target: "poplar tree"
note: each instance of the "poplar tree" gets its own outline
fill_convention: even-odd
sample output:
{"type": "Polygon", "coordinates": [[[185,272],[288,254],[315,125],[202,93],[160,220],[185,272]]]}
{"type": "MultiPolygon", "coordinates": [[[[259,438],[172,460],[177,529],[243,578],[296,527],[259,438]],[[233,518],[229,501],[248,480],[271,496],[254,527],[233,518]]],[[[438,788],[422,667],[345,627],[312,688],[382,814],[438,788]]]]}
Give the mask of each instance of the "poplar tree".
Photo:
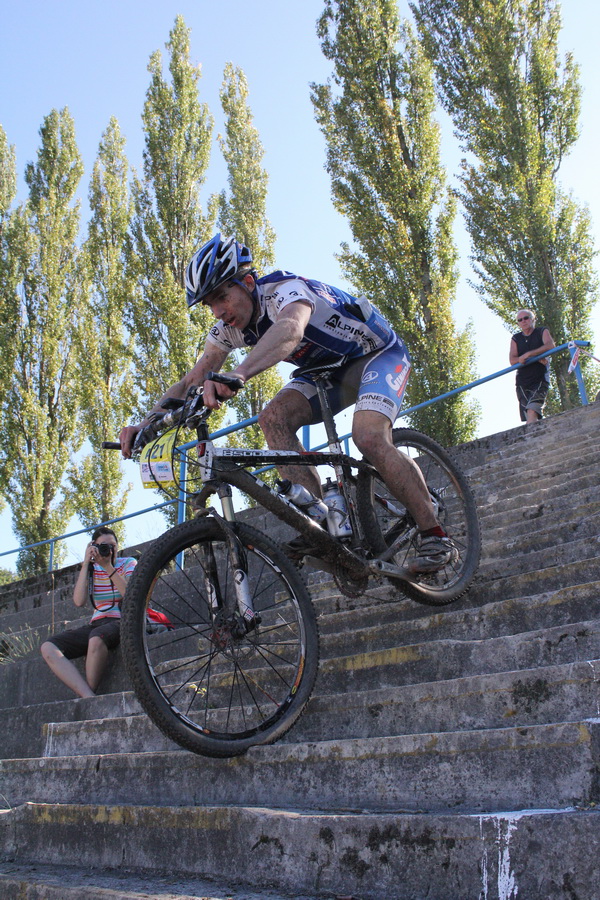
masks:
{"type": "MultiPolygon", "coordinates": [[[[125,142],[116,119],[112,117],[100,143],[88,194],[92,214],[84,247],[84,257],[88,268],[91,287],[90,301],[83,321],[80,377],[83,401],[82,418],[83,431],[93,450],[70,469],[68,494],[76,505],[78,516],[85,528],[124,515],[128,490],[122,487],[123,478],[119,454],[101,451],[101,442],[115,439],[124,423],[131,419],[135,401],[132,373],[132,339],[124,324],[125,314],[134,295],[132,280],[126,269],[124,253],[133,207],[128,184],[129,166],[124,150],[125,142]]],[[[121,542],[124,537],[123,523],[115,523],[114,528],[121,542]]]]}
{"type": "Polygon", "coordinates": [[[198,92],[200,69],[190,63],[189,30],[178,15],[168,41],[170,82],[163,77],[161,52],[155,51],[148,66],[151,77],[142,117],[145,129],[144,180],[134,179],[133,194],[135,212],[132,224],[129,257],[130,270],[136,281],[138,296],[130,307],[129,322],[135,337],[135,380],[141,392],[141,413],[189,369],[210,325],[210,313],[199,303],[190,317],[186,303],[184,285],[185,269],[194,251],[209,239],[214,229],[217,202],[213,199],[204,215],[200,195],[209,162],[213,121],[206,104],[200,103],[198,92]]]}
{"type": "MultiPolygon", "coordinates": [[[[593,271],[594,252],[589,211],[561,188],[557,178],[562,161],[578,137],[580,90],[578,68],[570,53],[562,61],[558,48],[561,20],[557,0],[422,0],[411,4],[428,54],[436,69],[439,95],[452,120],[466,157],[462,162],[461,197],[472,245],[474,270],[478,278],[475,287],[486,304],[514,333],[516,312],[522,307],[536,310],[538,322],[548,327],[558,345],[572,339],[591,339],[590,313],[597,298],[597,281],[593,271]]],[[[567,379],[568,355],[552,357],[556,381],[551,391],[549,409],[567,408],[578,401],[575,378],[567,379]]]]}
{"type": "MultiPolygon", "coordinates": [[[[19,282],[19,314],[12,337],[15,347],[12,375],[5,398],[0,425],[0,441],[12,456],[8,495],[12,513],[14,531],[21,545],[42,541],[64,532],[73,510],[72,505],[61,496],[61,484],[70,455],[80,447],[83,438],[79,426],[80,390],[77,361],[77,348],[86,284],[85,274],[80,265],[77,237],[79,226],[79,203],[73,199],[84,169],[76,144],[73,120],[66,109],[49,113],[40,129],[41,143],[36,162],[27,164],[25,179],[29,189],[28,203],[20,212],[11,252],[17,266],[19,282]]],[[[19,574],[26,575],[48,565],[49,549],[47,545],[20,555],[18,566],[19,574]]]]}
{"type": "MultiPolygon", "coordinates": [[[[316,116],[327,143],[327,170],[331,177],[333,204],[348,220],[356,248],[343,245],[339,259],[354,287],[376,302],[408,345],[414,368],[407,395],[411,405],[442,394],[474,378],[474,350],[469,327],[460,333],[455,326],[451,307],[457,281],[456,251],[451,234],[455,211],[454,199],[447,188],[439,154],[440,130],[434,119],[435,103],[432,70],[408,23],[400,22],[395,0],[328,0],[316,27],[324,55],[333,63],[333,75],[326,85],[311,85],[316,116]]],[[[478,405],[463,394],[413,414],[412,422],[448,445],[474,436],[478,405]]]]}
{"type": "MultiPolygon", "coordinates": [[[[234,235],[252,249],[254,267],[261,273],[273,268],[275,234],[266,216],[266,203],[268,188],[268,174],[262,165],[264,150],[249,107],[247,79],[241,69],[227,64],[220,98],[225,118],[225,135],[219,137],[219,143],[227,165],[229,190],[219,194],[219,226],[224,233],[234,235]]],[[[278,370],[274,368],[254,377],[228,406],[237,412],[238,421],[258,414],[284,384],[278,370]]],[[[258,449],[265,447],[265,439],[257,424],[230,435],[230,444],[258,449]]]]}
{"type": "MultiPolygon", "coordinates": [[[[17,187],[16,156],[14,147],[9,145],[5,131],[0,124],[0,410],[4,408],[4,403],[11,381],[16,350],[14,336],[19,307],[17,291],[18,279],[16,256],[13,251],[18,214],[12,208],[16,195],[17,187]]],[[[4,495],[8,481],[10,465],[10,455],[7,447],[3,446],[0,452],[0,509],[4,504],[4,495]]]]}

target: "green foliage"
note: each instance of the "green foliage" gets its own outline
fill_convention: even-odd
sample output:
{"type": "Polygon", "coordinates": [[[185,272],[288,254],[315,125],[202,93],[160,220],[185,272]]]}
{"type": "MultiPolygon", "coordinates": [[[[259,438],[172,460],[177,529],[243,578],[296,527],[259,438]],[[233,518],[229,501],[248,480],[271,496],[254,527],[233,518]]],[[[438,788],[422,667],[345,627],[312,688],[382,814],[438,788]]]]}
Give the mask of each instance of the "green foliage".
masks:
{"type": "Polygon", "coordinates": [[[4,568],[0,568],[0,584],[10,584],[17,580],[18,576],[12,571],[4,568]]]}
{"type": "MultiPolygon", "coordinates": [[[[89,305],[81,330],[82,349],[79,373],[83,399],[82,428],[94,451],[70,466],[69,485],[65,490],[83,525],[92,529],[97,523],[124,515],[129,488],[123,492],[121,464],[118,454],[102,452],[101,441],[115,439],[124,423],[131,418],[135,402],[135,393],[131,371],[132,361],[132,340],[124,326],[125,311],[135,290],[126,269],[124,255],[132,208],[128,185],[128,164],[124,152],[124,143],[117,121],[113,118],[103,136],[91,179],[89,197],[92,213],[84,250],[91,286],[89,305]]],[[[124,538],[124,526],[117,522],[115,529],[121,543],[124,538]]]]}
{"type": "MultiPolygon", "coordinates": [[[[219,227],[226,233],[234,234],[251,248],[255,267],[262,271],[273,266],[275,234],[266,216],[266,204],[268,175],[261,165],[264,152],[258,133],[252,122],[252,116],[248,103],[248,87],[243,71],[227,64],[220,96],[225,118],[225,137],[220,136],[219,141],[228,169],[229,192],[223,191],[219,199],[219,227]]],[[[277,370],[272,369],[254,377],[228,406],[236,412],[238,421],[255,416],[263,409],[284,384],[277,370]]],[[[259,426],[255,424],[242,431],[233,433],[228,439],[228,445],[262,449],[266,444],[259,426]]]]}
{"type": "MultiPolygon", "coordinates": [[[[14,331],[18,316],[19,302],[17,289],[18,285],[18,274],[15,257],[12,248],[18,217],[11,209],[16,195],[17,176],[16,171],[16,156],[14,147],[9,146],[4,129],[0,126],[0,410],[3,407],[12,377],[16,348],[14,337],[14,331]]],[[[0,510],[4,504],[4,496],[8,482],[11,466],[10,454],[3,448],[0,455],[0,510]]]]}
{"type": "MultiPolygon", "coordinates": [[[[357,249],[343,245],[340,259],[355,288],[374,300],[406,341],[412,356],[415,371],[407,394],[411,405],[455,388],[474,378],[472,339],[469,330],[459,333],[454,324],[451,306],[457,282],[456,253],[451,234],[455,210],[439,158],[439,128],[433,117],[435,101],[431,68],[408,24],[400,22],[394,0],[327,0],[317,27],[324,55],[333,62],[333,77],[327,85],[312,85],[312,97],[318,121],[327,141],[327,164],[335,207],[348,218],[357,249]]],[[[415,414],[412,422],[448,444],[473,437],[477,422],[477,404],[461,395],[441,409],[439,405],[415,414]]]]}
{"type": "Polygon", "coordinates": [[[189,60],[189,32],[180,16],[176,20],[168,41],[170,83],[163,78],[161,53],[152,54],[149,66],[151,79],[142,116],[145,129],[144,180],[135,179],[133,184],[134,214],[128,251],[129,273],[136,283],[137,295],[128,312],[128,322],[136,340],[134,351],[136,384],[141,392],[140,413],[188,370],[200,344],[198,332],[204,337],[210,325],[210,315],[204,307],[196,307],[192,319],[187,309],[184,290],[185,268],[197,246],[206,241],[214,229],[217,201],[212,199],[204,216],[200,196],[209,161],[213,122],[207,106],[198,99],[199,67],[194,67],[189,60]]]}
{"type": "Polygon", "coordinates": [[[268,174],[262,166],[264,150],[248,104],[248,86],[244,73],[229,63],[225,70],[220,97],[225,118],[225,136],[219,136],[219,144],[227,165],[229,192],[223,191],[219,197],[219,226],[224,233],[235,235],[252,249],[254,265],[260,272],[270,268],[274,265],[274,245],[276,236],[266,216],[266,202],[268,187],[268,174]]]}
{"type": "MultiPolygon", "coordinates": [[[[60,497],[60,486],[70,456],[81,444],[78,420],[81,397],[80,383],[77,376],[83,306],[87,289],[87,279],[78,248],[79,206],[73,199],[84,168],[76,146],[73,121],[67,109],[49,113],[40,129],[41,143],[36,162],[28,164],[25,177],[29,188],[29,202],[13,215],[10,254],[18,279],[19,309],[13,324],[14,357],[12,374],[5,394],[0,429],[0,440],[10,457],[9,498],[13,516],[14,529],[21,544],[38,542],[63,532],[72,512],[72,505],[60,497]]],[[[48,545],[21,555],[18,568],[21,576],[48,566],[48,545]]]]}
{"type": "MultiPolygon", "coordinates": [[[[429,57],[435,65],[439,95],[452,120],[467,157],[463,160],[460,193],[473,250],[472,260],[478,280],[475,286],[485,303],[515,332],[515,313],[522,307],[536,310],[538,323],[548,327],[558,345],[572,339],[591,339],[590,313],[597,299],[597,281],[593,271],[594,251],[588,210],[562,191],[556,179],[562,160],[577,139],[580,102],[579,71],[571,56],[559,57],[560,8],[556,0],[516,0],[510,3],[481,0],[424,0],[411,4],[429,57]]],[[[568,356],[554,357],[555,386],[550,396],[549,410],[565,409],[578,402],[575,378],[567,378],[568,356]]]]}

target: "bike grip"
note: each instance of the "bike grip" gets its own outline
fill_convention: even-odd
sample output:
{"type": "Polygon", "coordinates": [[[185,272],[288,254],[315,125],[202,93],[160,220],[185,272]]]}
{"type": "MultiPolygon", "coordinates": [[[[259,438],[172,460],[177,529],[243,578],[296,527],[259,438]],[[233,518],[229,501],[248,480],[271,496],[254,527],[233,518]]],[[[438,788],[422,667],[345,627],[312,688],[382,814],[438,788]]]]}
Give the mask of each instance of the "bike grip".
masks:
{"type": "Polygon", "coordinates": [[[121,446],[120,442],[103,441],[101,445],[102,449],[109,450],[121,450],[121,446]]]}
{"type": "Polygon", "coordinates": [[[205,379],[224,384],[235,390],[241,390],[244,386],[244,381],[238,377],[225,373],[219,373],[210,371],[206,374],[205,379]]]}

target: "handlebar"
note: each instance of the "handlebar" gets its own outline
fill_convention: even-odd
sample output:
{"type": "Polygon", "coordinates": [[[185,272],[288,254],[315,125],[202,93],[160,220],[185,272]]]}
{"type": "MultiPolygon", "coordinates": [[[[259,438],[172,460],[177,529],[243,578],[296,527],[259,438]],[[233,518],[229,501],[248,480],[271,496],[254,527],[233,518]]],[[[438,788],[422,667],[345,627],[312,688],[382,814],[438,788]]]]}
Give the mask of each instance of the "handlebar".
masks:
{"type": "Polygon", "coordinates": [[[234,390],[241,390],[245,384],[243,380],[236,376],[225,373],[220,373],[209,371],[206,375],[205,380],[213,381],[215,382],[224,384],[234,390]]]}
{"type": "MultiPolygon", "coordinates": [[[[180,423],[191,426],[197,423],[201,416],[206,416],[210,412],[205,408],[201,413],[202,392],[199,388],[193,387],[189,391],[185,401],[173,398],[169,398],[163,405],[165,411],[164,415],[155,414],[151,422],[138,432],[133,447],[134,454],[141,451],[146,444],[157,436],[159,432],[180,423]],[[188,404],[190,398],[192,402],[188,404]]],[[[204,379],[224,384],[234,391],[241,390],[244,386],[244,381],[238,377],[225,373],[220,373],[209,371],[204,379]]],[[[104,441],[101,445],[104,450],[121,450],[120,442],[104,441]]]]}

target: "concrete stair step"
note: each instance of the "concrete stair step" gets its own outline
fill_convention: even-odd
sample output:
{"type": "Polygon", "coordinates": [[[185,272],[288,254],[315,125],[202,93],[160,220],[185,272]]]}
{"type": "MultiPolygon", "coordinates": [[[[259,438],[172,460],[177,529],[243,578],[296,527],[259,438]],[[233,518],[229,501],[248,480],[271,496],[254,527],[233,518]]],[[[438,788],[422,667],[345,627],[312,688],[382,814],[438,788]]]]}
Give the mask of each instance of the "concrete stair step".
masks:
{"type": "Polygon", "coordinates": [[[508,522],[502,517],[495,517],[492,508],[484,513],[479,509],[482,534],[482,559],[493,555],[495,546],[502,543],[506,544],[515,540],[562,530],[567,534],[574,530],[598,533],[598,519],[600,515],[600,499],[595,491],[586,491],[583,496],[571,497],[568,506],[557,507],[553,502],[528,508],[519,512],[519,516],[508,522]]]}
{"type": "Polygon", "coordinates": [[[450,452],[469,477],[471,483],[477,485],[493,482],[501,483],[503,479],[509,481],[519,477],[522,479],[525,472],[527,483],[540,480],[553,470],[559,471],[584,469],[597,462],[599,449],[594,435],[586,435],[575,443],[565,445],[564,440],[550,445],[545,439],[537,441],[539,450],[535,455],[535,465],[531,464],[532,456],[530,450],[520,458],[518,454],[513,453],[495,458],[493,454],[486,454],[476,466],[466,466],[459,447],[450,452]],[[521,465],[526,460],[526,467],[521,465]]]}
{"type": "MultiPolygon", "coordinates": [[[[480,675],[444,681],[338,694],[315,694],[299,722],[283,739],[287,742],[316,741],[417,733],[421,730],[444,732],[573,721],[600,715],[600,659],[587,662],[513,672],[480,675]]],[[[155,752],[180,749],[163,735],[145,715],[139,715],[139,708],[125,714],[116,706],[103,714],[109,717],[75,721],[50,722],[43,728],[45,739],[43,756],[49,757],[136,752],[155,752]]]]}
{"type": "Polygon", "coordinates": [[[370,689],[451,679],[486,673],[514,671],[574,662],[583,662],[600,657],[600,620],[592,621],[481,640],[456,640],[449,638],[399,646],[390,641],[382,648],[365,648],[362,652],[322,659],[317,683],[320,691],[335,692],[370,689]]]}
{"type": "Polygon", "coordinates": [[[597,848],[600,813],[594,810],[552,808],[515,813],[429,815],[401,812],[314,812],[301,808],[291,811],[217,806],[209,808],[121,807],[89,804],[84,806],[31,804],[6,812],[2,830],[5,853],[15,859],[0,872],[0,888],[4,900],[140,900],[152,897],[168,900],[315,900],[319,897],[368,900],[478,899],[505,900],[511,897],[551,900],[594,897],[593,884],[597,882],[597,848]],[[176,860],[176,873],[162,874],[166,859],[176,860]],[[223,888],[224,872],[243,881],[223,888]],[[18,865],[23,848],[28,847],[28,865],[18,865]],[[231,846],[237,847],[236,864],[232,867],[231,846]],[[37,893],[22,893],[26,883],[37,893]],[[556,850],[542,855],[543,847],[556,850]]]}
{"type": "Polygon", "coordinates": [[[557,509],[554,504],[527,510],[517,519],[509,523],[491,516],[487,520],[480,523],[482,542],[481,561],[484,563],[495,558],[498,554],[506,556],[508,546],[538,540],[546,540],[550,549],[554,543],[559,544],[572,539],[572,535],[577,537],[598,535],[600,531],[598,524],[600,509],[597,502],[591,503],[584,500],[582,504],[568,509],[557,509]]]}
{"type": "MultiPolygon", "coordinates": [[[[321,659],[325,661],[338,659],[345,660],[350,656],[395,648],[412,647],[416,645],[434,645],[437,653],[442,641],[457,642],[465,647],[474,643],[481,652],[481,659],[485,659],[487,646],[495,657],[500,646],[529,646],[531,640],[538,641],[541,634],[546,635],[549,642],[553,642],[555,634],[563,635],[565,628],[586,636],[586,642],[595,641],[594,635],[598,628],[598,622],[588,618],[593,609],[582,602],[581,607],[588,617],[586,621],[564,621],[558,596],[555,605],[543,604],[541,596],[538,603],[525,604],[520,622],[526,627],[520,629],[517,621],[513,622],[492,604],[483,608],[482,616],[478,617],[470,610],[449,611],[448,619],[432,616],[407,621],[395,620],[389,615],[382,622],[374,614],[373,621],[360,621],[354,613],[338,614],[337,631],[334,615],[327,629],[321,631],[321,659]],[[553,626],[551,621],[540,631],[535,615],[547,606],[562,621],[553,626]]],[[[583,596],[589,596],[588,591],[582,590],[583,596]]]]}
{"type": "Polygon", "coordinates": [[[570,509],[574,500],[580,498],[584,502],[588,496],[593,503],[597,500],[597,476],[593,469],[570,480],[568,472],[556,484],[549,484],[545,481],[539,485],[527,485],[515,486],[514,490],[498,490],[493,482],[488,490],[480,495],[476,494],[476,501],[484,522],[486,515],[492,513],[497,517],[505,514],[508,521],[535,509],[544,509],[546,504],[552,501],[556,508],[570,509]]]}
{"type": "Polygon", "coordinates": [[[54,600],[59,601],[72,592],[79,569],[77,565],[20,580],[11,584],[0,586],[0,608],[2,615],[27,610],[33,610],[54,600]]]}
{"type": "MultiPolygon", "coordinates": [[[[26,658],[0,666],[0,710],[14,708],[31,706],[40,703],[73,700],[73,693],[54,676],[36,649],[26,658]]],[[[121,656],[121,647],[110,654],[108,665],[99,687],[99,692],[103,694],[119,692],[129,689],[121,656]]],[[[84,660],[75,660],[75,665],[84,672],[84,660]]]]}
{"type": "Polygon", "coordinates": [[[33,628],[45,626],[49,626],[55,629],[61,627],[64,622],[72,620],[82,613],[73,605],[72,591],[64,596],[59,602],[47,602],[34,609],[26,609],[11,613],[3,612],[0,616],[0,633],[20,631],[25,626],[33,628]]]}
{"type": "Polygon", "coordinates": [[[522,458],[531,460],[531,449],[541,444],[545,448],[570,448],[589,443],[595,433],[600,422],[600,411],[597,404],[591,404],[586,407],[570,410],[539,422],[535,427],[523,425],[460,445],[452,449],[453,453],[462,460],[465,468],[474,467],[508,458],[518,460],[522,458]]]}
{"type": "Polygon", "coordinates": [[[505,634],[533,631],[543,622],[545,626],[551,627],[589,620],[597,607],[600,596],[600,582],[595,581],[561,589],[477,605],[469,601],[469,596],[440,610],[406,600],[376,598],[376,602],[358,609],[342,609],[331,612],[319,611],[318,624],[322,641],[336,640],[340,642],[340,655],[345,645],[345,634],[358,626],[362,631],[378,626],[399,627],[393,638],[404,643],[413,643],[427,639],[448,637],[455,638],[484,639],[505,634]]]}
{"type": "Polygon", "coordinates": [[[529,571],[508,576],[502,579],[494,578],[487,580],[484,574],[477,575],[469,591],[469,599],[473,605],[488,603],[503,599],[511,599],[532,594],[536,591],[542,592],[566,588],[600,580],[600,558],[595,557],[557,566],[549,566],[538,572],[529,571]]]}
{"type": "Polygon", "coordinates": [[[247,886],[241,887],[239,880],[226,882],[225,875],[213,878],[175,873],[167,874],[149,869],[133,871],[129,869],[87,867],[72,865],[20,865],[9,863],[2,866],[0,873],[0,896],[5,900],[150,900],[224,900],[315,900],[315,895],[292,893],[278,889],[273,891],[262,888],[255,890],[247,886]]]}
{"type": "Polygon", "coordinates": [[[1,758],[41,757],[46,755],[48,740],[47,727],[48,723],[68,722],[79,734],[83,733],[83,723],[102,717],[103,721],[109,722],[114,718],[141,714],[141,707],[131,691],[101,695],[87,699],[71,699],[62,701],[42,702],[26,706],[14,707],[0,710],[0,733],[2,737],[0,744],[1,758]]]}
{"type": "Polygon", "coordinates": [[[462,732],[433,733],[286,744],[254,748],[243,758],[216,760],[185,752],[133,753],[4,761],[0,769],[0,798],[11,809],[35,798],[37,803],[190,806],[232,805],[273,806],[283,809],[309,808],[327,810],[340,809],[346,797],[352,809],[425,812],[463,811],[478,812],[587,805],[600,802],[600,790],[597,774],[600,763],[600,719],[462,732]]]}
{"type": "Polygon", "coordinates": [[[550,464],[546,464],[543,457],[536,457],[536,468],[534,472],[520,469],[493,476],[491,472],[487,473],[480,472],[477,478],[469,477],[469,482],[478,502],[484,505],[494,502],[499,498],[513,497],[517,498],[526,497],[539,491],[546,491],[556,495],[568,494],[571,489],[575,491],[582,490],[592,482],[594,472],[600,461],[600,451],[596,450],[593,454],[577,458],[577,462],[561,458],[550,464]]]}
{"type": "Polygon", "coordinates": [[[580,562],[600,555],[600,534],[585,534],[568,541],[556,542],[549,553],[549,547],[537,548],[526,544],[518,550],[514,547],[512,553],[507,549],[499,558],[487,556],[480,565],[478,576],[483,579],[502,579],[517,573],[532,571],[542,572],[545,568],[580,562]]]}

